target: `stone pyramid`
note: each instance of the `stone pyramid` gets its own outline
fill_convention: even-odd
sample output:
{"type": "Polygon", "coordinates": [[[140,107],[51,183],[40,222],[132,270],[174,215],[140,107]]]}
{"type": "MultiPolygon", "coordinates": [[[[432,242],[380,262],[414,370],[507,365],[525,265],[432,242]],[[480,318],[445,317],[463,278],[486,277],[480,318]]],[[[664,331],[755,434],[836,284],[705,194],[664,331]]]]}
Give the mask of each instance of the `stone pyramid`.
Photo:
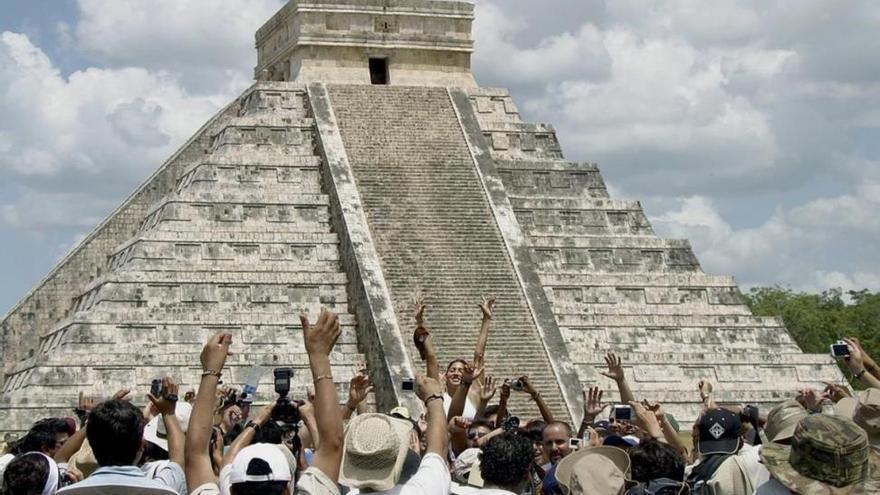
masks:
{"type": "MultiPolygon", "coordinates": [[[[418,407],[398,383],[421,367],[411,340],[411,297],[420,290],[429,297],[429,320],[444,361],[472,355],[480,316],[475,304],[483,293],[499,298],[487,355],[490,372],[500,378],[529,374],[559,418],[580,420],[580,387],[596,383],[614,389],[597,371],[607,349],[622,354],[636,396],[659,400],[685,424],[696,418],[695,383],[705,377],[717,383],[717,400],[767,405],[822,380],[845,381],[829,357],[803,354],[778,319],[751,316],[732,277],[705,275],[687,241],[658,239],[638,202],[611,199],[596,165],[566,161],[551,125],[523,123],[508,90],[478,87],[470,71],[472,5],[465,2],[422,0],[293,0],[257,31],[257,83],[217,114],[3,318],[0,345],[4,358],[0,430],[20,433],[37,417],[69,413],[79,391],[105,396],[122,387],[146,390],[152,378],[171,373],[187,387],[198,382],[198,354],[207,336],[222,328],[235,334],[235,353],[223,381],[240,387],[252,365],[296,367],[294,391],[302,395],[309,379],[297,314],[326,306],[340,313],[345,331],[332,357],[338,388],[344,393],[355,363],[364,358],[377,385],[376,407],[386,410],[400,403],[418,407]]],[[[266,373],[258,398],[271,400],[271,373],[266,373]]],[[[523,415],[535,414],[520,396],[512,408],[523,415]]]]}

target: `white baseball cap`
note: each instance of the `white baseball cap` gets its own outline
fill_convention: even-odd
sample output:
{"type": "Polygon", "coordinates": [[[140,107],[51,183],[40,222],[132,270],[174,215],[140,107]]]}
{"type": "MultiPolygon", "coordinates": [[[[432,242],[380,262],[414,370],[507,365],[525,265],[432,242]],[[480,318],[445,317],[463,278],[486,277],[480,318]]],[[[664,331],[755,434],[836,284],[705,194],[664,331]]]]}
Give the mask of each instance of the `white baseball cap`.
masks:
{"type": "Polygon", "coordinates": [[[244,448],[236,455],[233,461],[230,476],[230,485],[247,482],[281,481],[288,482],[292,480],[292,474],[285,456],[277,445],[265,443],[257,443],[244,448]],[[270,468],[270,473],[260,475],[248,474],[248,468],[254,459],[259,459],[267,463],[270,468]]]}
{"type": "MultiPolygon", "coordinates": [[[[167,433],[164,422],[160,414],[150,420],[144,429],[143,437],[145,441],[155,444],[164,450],[168,451],[167,433]]],[[[184,402],[180,402],[176,405],[175,412],[176,416],[184,433],[186,433],[192,411],[192,406],[188,403],[184,402]]]]}

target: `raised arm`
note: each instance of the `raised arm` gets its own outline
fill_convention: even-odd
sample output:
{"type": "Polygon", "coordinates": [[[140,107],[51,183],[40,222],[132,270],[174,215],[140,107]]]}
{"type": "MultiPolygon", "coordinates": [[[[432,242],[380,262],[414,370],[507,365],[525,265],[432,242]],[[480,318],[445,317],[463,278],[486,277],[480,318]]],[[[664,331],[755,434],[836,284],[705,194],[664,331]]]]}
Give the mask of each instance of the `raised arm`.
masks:
{"type": "Polygon", "coordinates": [[[162,416],[162,420],[166,428],[167,436],[169,460],[183,467],[185,460],[184,448],[185,436],[175,412],[178,399],[178,386],[171,377],[164,377],[162,381],[162,388],[163,392],[160,397],[156,397],[151,394],[147,394],[147,397],[154,407],[162,416]]]}
{"type": "Polygon", "coordinates": [[[349,395],[347,403],[341,407],[343,421],[349,419],[354,412],[358,410],[360,405],[364,403],[368,395],[374,388],[372,383],[365,371],[360,371],[350,380],[349,395]]]}
{"type": "Polygon", "coordinates": [[[528,376],[522,376],[520,379],[523,386],[522,392],[529,394],[532,399],[535,403],[544,421],[549,424],[554,421],[553,415],[543,398],[541,394],[530,382],[528,376]]]}
{"type": "Polygon", "coordinates": [[[277,402],[273,402],[263,407],[255,419],[248,422],[244,429],[229,446],[224,453],[220,466],[221,468],[232,463],[236,455],[243,449],[251,444],[258,430],[267,424],[271,419],[272,413],[277,402]]]}
{"type": "Polygon", "coordinates": [[[582,421],[579,430],[577,434],[577,438],[583,438],[588,428],[591,427],[595,420],[609,405],[602,402],[603,390],[599,387],[584,387],[583,391],[584,413],[582,421]]]}
{"type": "Polygon", "coordinates": [[[462,373],[461,382],[452,399],[450,407],[447,416],[447,421],[457,416],[462,416],[471,387],[474,381],[478,379],[483,373],[484,369],[481,367],[478,368],[471,364],[466,364],[462,373]]]}
{"type": "Polygon", "coordinates": [[[710,381],[706,380],[701,380],[698,384],[698,388],[703,406],[703,411],[711,410],[716,408],[716,404],[713,395],[714,387],[710,381]]]}
{"type": "Polygon", "coordinates": [[[217,482],[211,463],[209,452],[209,444],[213,431],[213,417],[217,386],[227,357],[232,340],[232,334],[225,332],[219,332],[210,338],[202,351],[200,359],[203,372],[197,394],[195,399],[185,442],[185,471],[188,489],[191,492],[204,484],[217,482]]]}
{"type": "Polygon", "coordinates": [[[645,401],[643,404],[647,410],[653,412],[662,430],[666,443],[676,448],[684,455],[688,454],[688,449],[679,436],[679,432],[673,427],[663,409],[661,404],[657,403],[653,403],[645,401]]]}
{"type": "Polygon", "coordinates": [[[317,428],[320,439],[320,448],[316,453],[313,465],[324,473],[334,483],[338,479],[342,455],[343,433],[342,417],[338,406],[339,402],[331,371],[329,355],[341,332],[336,314],[323,308],[317,322],[312,326],[305,314],[300,316],[303,329],[305,346],[307,351],[315,390],[315,415],[317,419],[317,428]]]}
{"type": "Polygon", "coordinates": [[[448,446],[447,420],[444,414],[442,388],[438,380],[420,374],[417,378],[417,395],[424,403],[427,410],[426,453],[434,453],[445,458],[448,446]]]}
{"type": "Polygon", "coordinates": [[[426,304],[424,299],[421,295],[415,297],[415,310],[414,317],[416,324],[413,336],[413,340],[422,360],[426,362],[428,376],[440,381],[440,371],[436,348],[433,342],[431,333],[425,322],[425,316],[426,304]]]}
{"type": "Polygon", "coordinates": [[[496,426],[500,426],[508,416],[508,403],[511,391],[509,379],[502,382],[501,391],[499,397],[499,403],[496,418],[496,426]]]}
{"type": "Polygon", "coordinates": [[[870,388],[880,388],[880,380],[867,368],[873,361],[862,349],[858,342],[852,339],[844,339],[850,349],[850,355],[846,360],[854,378],[861,381],[865,385],[870,388]]]}
{"type": "Polygon", "coordinates": [[[604,376],[610,378],[616,382],[620,396],[620,404],[627,404],[635,400],[635,397],[627,381],[622,363],[622,358],[610,352],[605,355],[605,361],[609,371],[599,372],[604,376]]]}
{"type": "Polygon", "coordinates": [[[480,417],[484,416],[485,409],[487,408],[489,402],[494,396],[496,392],[496,379],[491,375],[487,375],[480,389],[479,402],[475,416],[480,417]]]}
{"type": "Polygon", "coordinates": [[[876,378],[880,379],[880,367],[875,361],[864,349],[857,338],[852,337],[845,339],[850,348],[854,348],[858,350],[863,360],[864,369],[876,378]]]}
{"type": "Polygon", "coordinates": [[[480,331],[474,353],[474,366],[479,367],[484,367],[484,362],[485,350],[488,340],[491,321],[493,317],[493,313],[496,300],[494,296],[487,297],[483,296],[479,305],[482,315],[482,319],[480,331]]]}

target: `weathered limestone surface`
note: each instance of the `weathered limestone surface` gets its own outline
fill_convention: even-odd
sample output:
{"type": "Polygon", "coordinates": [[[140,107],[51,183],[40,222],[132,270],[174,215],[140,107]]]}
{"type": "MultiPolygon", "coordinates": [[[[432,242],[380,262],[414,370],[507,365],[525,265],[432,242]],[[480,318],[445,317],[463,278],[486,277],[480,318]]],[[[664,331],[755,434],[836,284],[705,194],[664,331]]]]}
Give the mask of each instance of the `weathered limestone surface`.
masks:
{"type": "MultiPolygon", "coordinates": [[[[261,83],[246,92],[200,139],[211,146],[179,167],[172,188],[150,207],[144,208],[136,233],[105,255],[104,272],[76,291],[67,317],[40,336],[29,357],[7,370],[0,401],[0,424],[5,431],[25,430],[34,417],[69,413],[79,391],[104,396],[122,387],[145,391],[152,379],[169,373],[183,383],[182,390],[197,384],[200,373],[198,354],[206,338],[218,330],[233,332],[235,354],[230,358],[224,378],[227,383],[240,387],[252,365],[295,367],[294,389],[299,396],[311,382],[298,316],[302,310],[314,316],[323,305],[340,314],[343,333],[331,357],[337,384],[344,391],[355,363],[364,357],[358,350],[354,316],[348,300],[348,279],[340,264],[339,236],[331,229],[330,201],[322,186],[315,126],[304,86],[261,83]]],[[[264,374],[258,399],[267,400],[273,396],[271,369],[264,374]]]]}
{"type": "MultiPolygon", "coordinates": [[[[703,378],[717,383],[716,398],[722,402],[746,402],[769,406],[801,388],[820,385],[820,380],[845,382],[830,357],[803,354],[778,319],[752,317],[732,277],[704,275],[688,241],[657,238],[639,203],[610,199],[597,165],[566,162],[551,125],[523,123],[507,89],[483,88],[466,90],[480,126],[469,138],[474,149],[491,154],[498,175],[490,179],[502,181],[519,224],[526,235],[532,258],[581,381],[595,384],[595,367],[604,367],[603,354],[610,349],[622,355],[636,395],[662,401],[665,408],[687,423],[699,413],[694,400],[696,383],[703,378]]],[[[617,394],[612,382],[601,377],[600,384],[617,394]]]]}
{"type": "MultiPolygon", "coordinates": [[[[597,165],[566,161],[552,125],[523,122],[507,89],[478,88],[470,72],[472,4],[433,0],[324,0],[290,2],[257,33],[258,83],[213,118],[1,320],[0,351],[4,357],[0,409],[0,431],[21,432],[34,418],[69,412],[79,391],[107,396],[119,388],[145,389],[153,378],[171,373],[189,387],[199,379],[198,354],[207,336],[221,329],[234,332],[236,352],[224,377],[228,384],[240,387],[251,364],[296,367],[294,390],[301,394],[310,381],[297,313],[325,306],[339,312],[344,331],[332,357],[337,386],[343,393],[355,362],[365,357],[377,387],[376,404],[385,411],[400,403],[418,407],[412,395],[399,390],[399,381],[422,367],[411,341],[412,295],[421,290],[428,296],[430,321],[444,361],[471,356],[481,315],[475,304],[484,293],[500,298],[487,355],[489,371],[501,379],[529,374],[559,418],[580,420],[580,386],[599,383],[616,399],[613,384],[597,374],[606,350],[620,353],[637,396],[660,400],[684,425],[696,418],[695,383],[705,377],[717,383],[717,400],[771,405],[800,388],[845,380],[829,357],[803,354],[778,319],[752,316],[732,277],[705,275],[687,240],[658,239],[639,203],[610,198],[597,165]],[[370,59],[384,59],[388,86],[371,86],[370,59]]],[[[521,397],[513,403],[514,413],[535,413],[521,397]]],[[[260,399],[271,396],[271,373],[265,374],[260,399]]]]}

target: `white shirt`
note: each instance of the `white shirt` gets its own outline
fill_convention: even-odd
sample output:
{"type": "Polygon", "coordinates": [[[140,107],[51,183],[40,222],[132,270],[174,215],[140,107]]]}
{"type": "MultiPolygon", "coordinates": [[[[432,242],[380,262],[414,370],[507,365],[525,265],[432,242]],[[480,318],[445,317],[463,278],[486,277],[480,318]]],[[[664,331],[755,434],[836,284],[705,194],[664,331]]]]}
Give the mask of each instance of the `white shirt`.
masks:
{"type": "MultiPolygon", "coordinates": [[[[466,401],[462,416],[467,419],[471,419],[475,418],[477,411],[474,405],[468,396],[466,401]]],[[[452,401],[452,397],[448,393],[444,393],[443,403],[445,415],[448,417],[449,411],[451,407],[452,401]]]]}

